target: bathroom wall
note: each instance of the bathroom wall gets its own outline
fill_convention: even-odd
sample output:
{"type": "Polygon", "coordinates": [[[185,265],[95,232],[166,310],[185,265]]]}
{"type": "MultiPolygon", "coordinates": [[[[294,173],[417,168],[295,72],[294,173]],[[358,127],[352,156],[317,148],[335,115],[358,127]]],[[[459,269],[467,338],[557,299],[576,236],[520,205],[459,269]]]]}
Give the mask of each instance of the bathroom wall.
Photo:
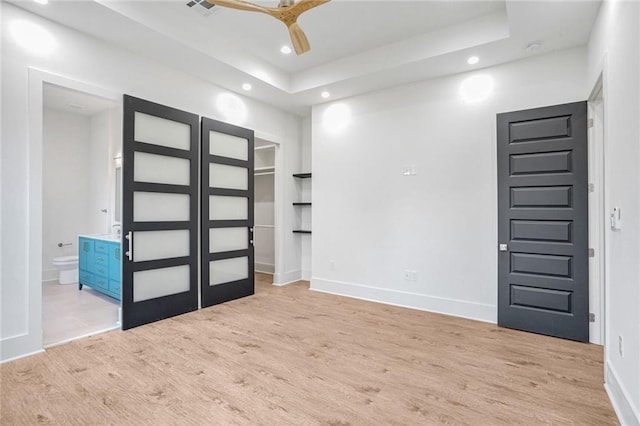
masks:
{"type": "Polygon", "coordinates": [[[89,161],[91,165],[88,176],[90,189],[89,194],[89,211],[90,228],[92,232],[98,234],[111,233],[113,216],[112,187],[114,183],[114,151],[121,152],[121,137],[117,137],[119,132],[119,123],[115,123],[114,109],[105,110],[91,116],[91,134],[89,142],[90,148],[90,157],[89,161]]]}
{"type": "Polygon", "coordinates": [[[91,117],[45,108],[43,117],[44,121],[43,144],[43,280],[53,280],[57,279],[52,263],[53,257],[77,254],[77,234],[90,229],[89,199],[90,193],[89,171],[91,166],[90,155],[91,117]],[[73,244],[62,248],[56,247],[59,242],[73,244]]]}
{"type": "Polygon", "coordinates": [[[117,108],[102,111],[91,115],[49,108],[44,108],[43,151],[43,281],[57,280],[57,271],[52,265],[53,257],[77,254],[77,234],[102,234],[111,232],[113,214],[112,189],[114,177],[114,152],[121,150],[121,140],[117,118],[117,108]],[[73,244],[60,248],[56,245],[60,242],[73,244]]]}

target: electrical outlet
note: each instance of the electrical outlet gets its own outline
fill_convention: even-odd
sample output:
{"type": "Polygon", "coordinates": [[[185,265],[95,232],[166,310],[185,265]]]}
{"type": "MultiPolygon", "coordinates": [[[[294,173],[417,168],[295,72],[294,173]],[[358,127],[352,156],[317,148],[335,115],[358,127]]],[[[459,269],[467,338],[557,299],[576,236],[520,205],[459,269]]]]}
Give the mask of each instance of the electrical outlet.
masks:
{"type": "Polygon", "coordinates": [[[411,271],[409,270],[404,270],[404,279],[408,281],[412,280],[411,279],[411,271]]]}
{"type": "Polygon", "coordinates": [[[335,270],[335,262],[334,260],[330,260],[329,262],[330,268],[331,271],[335,270]]]}
{"type": "Polygon", "coordinates": [[[618,336],[618,343],[619,355],[624,358],[623,338],[622,336],[618,336]]]}
{"type": "Polygon", "coordinates": [[[414,270],[409,272],[412,272],[410,273],[411,277],[411,281],[417,281],[418,277],[417,279],[417,271],[414,270]]]}

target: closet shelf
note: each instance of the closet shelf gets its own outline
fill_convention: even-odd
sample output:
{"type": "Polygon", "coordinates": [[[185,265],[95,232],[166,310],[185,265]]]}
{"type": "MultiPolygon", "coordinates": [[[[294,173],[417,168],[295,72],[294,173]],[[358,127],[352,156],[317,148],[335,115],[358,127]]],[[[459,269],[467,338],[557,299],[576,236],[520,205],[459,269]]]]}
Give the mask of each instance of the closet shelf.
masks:
{"type": "Polygon", "coordinates": [[[275,167],[273,166],[267,166],[265,167],[257,167],[254,169],[254,173],[258,173],[273,172],[275,171],[275,167]]]}
{"type": "Polygon", "coordinates": [[[294,233],[307,234],[311,234],[311,230],[293,230],[292,232],[294,233]]]}
{"type": "Polygon", "coordinates": [[[312,173],[296,173],[298,174],[293,174],[293,177],[300,178],[310,178],[312,177],[312,173]]]}
{"type": "Polygon", "coordinates": [[[310,206],[313,204],[310,202],[293,202],[293,205],[296,206],[310,206]]]}

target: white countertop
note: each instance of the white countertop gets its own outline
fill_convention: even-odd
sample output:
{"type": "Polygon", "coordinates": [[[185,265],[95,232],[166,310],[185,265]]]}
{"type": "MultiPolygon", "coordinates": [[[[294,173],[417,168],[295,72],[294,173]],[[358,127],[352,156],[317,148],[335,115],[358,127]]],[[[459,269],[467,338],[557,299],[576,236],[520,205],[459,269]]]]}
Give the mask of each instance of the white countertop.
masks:
{"type": "Polygon", "coordinates": [[[92,234],[94,235],[86,234],[82,234],[78,236],[80,237],[103,240],[107,241],[120,243],[121,241],[121,235],[117,234],[92,234]]]}

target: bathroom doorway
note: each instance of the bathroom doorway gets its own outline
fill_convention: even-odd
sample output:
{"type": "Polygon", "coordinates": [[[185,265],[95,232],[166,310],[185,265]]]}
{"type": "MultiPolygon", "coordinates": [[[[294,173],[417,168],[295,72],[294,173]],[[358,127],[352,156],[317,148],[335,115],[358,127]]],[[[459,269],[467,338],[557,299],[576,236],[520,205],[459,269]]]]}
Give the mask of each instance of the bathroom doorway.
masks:
{"type": "Polygon", "coordinates": [[[122,148],[121,104],[117,101],[45,82],[43,86],[42,135],[42,315],[43,345],[48,347],[120,327],[120,305],[119,289],[120,273],[120,208],[119,171],[122,148]]]}

